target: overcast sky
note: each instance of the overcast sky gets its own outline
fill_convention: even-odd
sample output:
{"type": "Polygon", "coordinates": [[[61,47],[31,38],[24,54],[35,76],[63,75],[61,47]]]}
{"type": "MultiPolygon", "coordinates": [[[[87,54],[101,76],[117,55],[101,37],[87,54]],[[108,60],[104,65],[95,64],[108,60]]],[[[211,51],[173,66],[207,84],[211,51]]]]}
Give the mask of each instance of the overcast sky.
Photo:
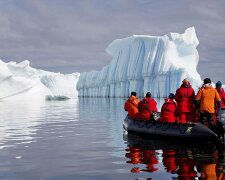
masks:
{"type": "Polygon", "coordinates": [[[225,0],[128,0],[0,0],[0,59],[6,62],[13,61],[19,62],[26,59],[30,61],[32,67],[50,71],[66,73],[79,72],[98,70],[110,62],[111,58],[105,51],[106,47],[115,39],[128,37],[134,34],[141,35],[153,35],[160,36],[172,32],[183,33],[187,27],[194,26],[200,43],[197,48],[200,56],[199,64],[197,69],[203,79],[206,77],[211,77],[213,81],[221,80],[225,83],[225,0]]]}

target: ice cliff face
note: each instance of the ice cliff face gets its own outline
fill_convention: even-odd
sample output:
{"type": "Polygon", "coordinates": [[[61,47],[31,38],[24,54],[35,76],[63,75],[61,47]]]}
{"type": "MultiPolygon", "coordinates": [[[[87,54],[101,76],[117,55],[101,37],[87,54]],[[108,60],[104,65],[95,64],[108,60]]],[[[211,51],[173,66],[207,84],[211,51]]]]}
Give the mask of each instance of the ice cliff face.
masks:
{"type": "Polygon", "coordinates": [[[167,97],[170,92],[175,92],[180,85],[182,80],[187,77],[190,81],[195,90],[196,89],[201,86],[202,82],[199,74],[196,69],[199,58],[198,53],[196,48],[199,42],[196,36],[194,26],[185,30],[184,34],[172,33],[162,36],[148,36],[134,35],[130,37],[113,41],[105,51],[112,56],[112,61],[100,71],[95,71],[82,73],[76,86],[80,96],[95,97],[127,97],[131,91],[136,91],[139,96],[143,96],[146,92],[150,91],[153,97],[167,97]]]}
{"type": "Polygon", "coordinates": [[[79,73],[75,73],[66,75],[58,73],[49,72],[35,69],[29,66],[30,62],[26,60],[20,63],[13,62],[5,63],[0,60],[0,100],[17,99],[38,99],[53,98],[51,99],[58,98],[69,98],[77,96],[78,92],[76,90],[76,84],[79,78],[79,73]]]}

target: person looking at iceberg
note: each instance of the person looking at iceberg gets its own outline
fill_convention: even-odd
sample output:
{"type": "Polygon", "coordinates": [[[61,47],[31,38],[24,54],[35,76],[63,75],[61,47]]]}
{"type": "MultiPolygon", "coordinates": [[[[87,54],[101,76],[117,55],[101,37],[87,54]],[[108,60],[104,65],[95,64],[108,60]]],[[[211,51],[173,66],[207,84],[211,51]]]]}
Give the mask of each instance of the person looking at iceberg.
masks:
{"type": "MultiPolygon", "coordinates": [[[[223,87],[222,89],[222,85],[221,81],[218,81],[216,84],[216,89],[220,97],[221,101],[221,108],[224,109],[225,109],[225,93],[223,87]]],[[[214,123],[218,124],[216,125],[221,125],[221,126],[223,125],[219,123],[219,116],[218,118],[219,112],[219,107],[218,109],[217,105],[215,105],[215,110],[214,123]]],[[[220,129],[222,130],[224,128],[220,129]]],[[[220,131],[222,132],[224,131],[222,131],[220,131]]]]}
{"type": "Polygon", "coordinates": [[[204,81],[202,88],[200,88],[195,98],[195,99],[197,102],[198,105],[200,101],[200,122],[205,125],[208,125],[209,127],[213,127],[214,125],[215,103],[219,109],[221,106],[221,100],[219,95],[216,89],[212,87],[211,80],[210,78],[205,78],[204,81]]]}
{"type": "Polygon", "coordinates": [[[153,112],[157,112],[157,102],[152,98],[151,97],[151,93],[149,92],[147,92],[145,97],[140,103],[139,101],[138,108],[139,112],[138,119],[145,120],[150,120],[151,118],[151,116],[153,112]]]}
{"type": "Polygon", "coordinates": [[[184,123],[182,124],[189,122],[193,122],[194,118],[194,104],[195,94],[194,90],[191,85],[188,79],[186,78],[182,81],[182,85],[176,91],[175,95],[175,99],[177,103],[178,109],[178,116],[179,123],[184,123]]]}
{"type": "Polygon", "coordinates": [[[216,84],[216,89],[221,99],[221,108],[223,108],[224,110],[225,106],[225,93],[223,87],[222,89],[222,85],[221,81],[218,81],[216,84]]]}
{"type": "Polygon", "coordinates": [[[170,93],[168,97],[167,99],[166,97],[164,104],[162,106],[161,111],[161,115],[159,120],[160,122],[164,122],[173,123],[177,121],[177,112],[178,114],[177,105],[175,101],[174,103],[174,97],[175,97],[173,93],[170,93]]]}
{"type": "Polygon", "coordinates": [[[131,118],[136,119],[137,119],[138,113],[139,112],[138,109],[138,104],[140,101],[137,96],[137,93],[135,92],[131,92],[131,94],[127,101],[125,102],[124,106],[124,110],[129,112],[128,113],[128,114],[131,118]]]}

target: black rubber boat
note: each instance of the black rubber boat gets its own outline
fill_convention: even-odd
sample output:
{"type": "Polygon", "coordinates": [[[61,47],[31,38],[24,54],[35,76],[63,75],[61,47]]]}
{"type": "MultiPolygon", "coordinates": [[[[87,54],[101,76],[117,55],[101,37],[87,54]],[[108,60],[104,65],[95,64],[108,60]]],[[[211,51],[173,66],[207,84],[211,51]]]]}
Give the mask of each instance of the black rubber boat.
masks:
{"type": "Polygon", "coordinates": [[[215,133],[206,126],[200,123],[188,124],[167,123],[163,123],[155,121],[144,121],[134,120],[128,116],[124,119],[123,128],[129,133],[139,134],[143,135],[154,136],[159,137],[160,136],[178,138],[182,138],[189,139],[194,141],[198,140],[211,141],[215,140],[215,142],[218,138],[217,134],[215,133]]]}

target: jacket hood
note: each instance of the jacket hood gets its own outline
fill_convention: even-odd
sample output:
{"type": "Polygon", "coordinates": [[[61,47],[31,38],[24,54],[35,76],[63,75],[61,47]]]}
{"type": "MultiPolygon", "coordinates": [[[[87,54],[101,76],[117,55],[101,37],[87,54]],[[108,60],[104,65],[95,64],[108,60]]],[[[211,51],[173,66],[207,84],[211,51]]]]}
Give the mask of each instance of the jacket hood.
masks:
{"type": "Polygon", "coordinates": [[[181,86],[181,87],[190,88],[191,86],[190,82],[187,83],[189,84],[184,84],[184,82],[181,86]]]}
{"type": "Polygon", "coordinates": [[[174,103],[173,99],[167,98],[165,98],[165,102],[168,103],[174,103]]]}

